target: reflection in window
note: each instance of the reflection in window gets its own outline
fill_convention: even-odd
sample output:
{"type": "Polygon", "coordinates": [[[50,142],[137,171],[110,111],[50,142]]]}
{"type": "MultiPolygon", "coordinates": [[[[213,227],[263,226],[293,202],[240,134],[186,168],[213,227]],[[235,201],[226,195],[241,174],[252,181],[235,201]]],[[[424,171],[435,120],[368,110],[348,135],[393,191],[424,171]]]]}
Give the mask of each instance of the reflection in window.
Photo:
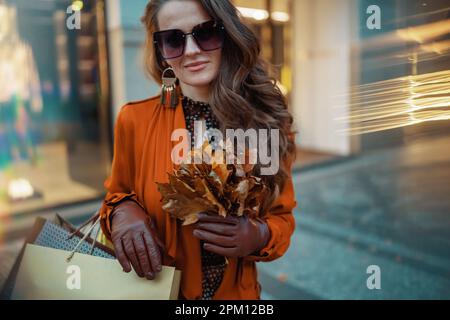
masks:
{"type": "Polygon", "coordinates": [[[100,90],[101,78],[98,65],[100,60],[98,43],[101,12],[100,1],[86,1],[80,14],[81,29],[69,30],[66,25],[67,11],[72,2],[64,0],[47,1],[9,0],[0,2],[0,211],[0,216],[29,211],[100,197],[103,192],[103,185],[109,161],[108,144],[104,139],[107,128],[103,125],[104,103],[100,90]]]}
{"type": "Polygon", "coordinates": [[[240,13],[252,27],[258,36],[261,42],[262,56],[273,65],[275,73],[273,76],[280,82],[278,84],[282,92],[288,96],[292,88],[292,69],[291,48],[292,30],[290,10],[292,4],[290,0],[234,0],[233,2],[237,7],[240,13]]]}

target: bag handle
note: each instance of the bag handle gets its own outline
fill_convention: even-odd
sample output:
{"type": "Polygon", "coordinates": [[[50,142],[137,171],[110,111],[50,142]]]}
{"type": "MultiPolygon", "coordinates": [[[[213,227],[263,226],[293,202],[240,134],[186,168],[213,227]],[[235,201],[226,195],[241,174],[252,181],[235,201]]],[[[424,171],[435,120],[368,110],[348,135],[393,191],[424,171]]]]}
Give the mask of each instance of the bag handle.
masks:
{"type": "MultiPolygon", "coordinates": [[[[79,247],[87,238],[91,233],[95,227],[95,226],[99,224],[101,219],[100,215],[98,213],[91,218],[87,221],[87,222],[83,224],[74,232],[67,238],[67,240],[72,238],[76,233],[91,222],[95,221],[90,227],[85,234],[79,241],[77,244],[66,259],[66,262],[70,262],[79,247]]],[[[92,242],[91,248],[88,254],[92,254],[92,253],[94,249],[96,239],[95,237],[92,242]]],[[[98,234],[98,233],[100,229],[97,229],[96,234],[96,238],[98,234]]]]}
{"type": "Polygon", "coordinates": [[[68,236],[67,240],[72,238],[75,235],[86,227],[89,223],[93,223],[96,218],[98,218],[99,213],[98,209],[97,212],[90,218],[85,222],[80,225],[77,229],[68,236]]]}

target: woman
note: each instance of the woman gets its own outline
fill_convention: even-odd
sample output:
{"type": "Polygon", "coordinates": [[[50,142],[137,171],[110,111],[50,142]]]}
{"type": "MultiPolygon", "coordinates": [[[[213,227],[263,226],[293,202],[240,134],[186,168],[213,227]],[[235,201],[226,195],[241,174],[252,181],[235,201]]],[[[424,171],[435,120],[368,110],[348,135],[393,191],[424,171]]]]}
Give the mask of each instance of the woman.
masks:
{"type": "Polygon", "coordinates": [[[171,265],[182,271],[180,299],[260,299],[255,262],[273,260],[283,255],[287,249],[295,225],[292,210],[296,205],[290,171],[295,148],[291,132],[292,116],[288,113],[284,98],[267,72],[259,55],[260,50],[257,38],[241,21],[236,9],[229,0],[152,0],[147,6],[143,20],[148,33],[146,47],[146,65],[151,76],[160,83],[165,78],[161,96],[125,105],[119,113],[115,129],[114,157],[111,176],[105,183],[108,192],[101,210],[102,228],[114,245],[117,257],[125,272],[130,272],[132,267],[138,275],[151,280],[161,269],[161,265],[171,265]],[[162,209],[156,182],[167,183],[167,172],[172,172],[174,165],[171,160],[171,152],[176,142],[170,141],[173,130],[186,128],[192,132],[193,120],[203,120],[207,128],[279,129],[279,152],[283,165],[277,174],[263,177],[272,191],[261,219],[230,216],[226,218],[201,213],[197,224],[184,226],[162,209]],[[176,90],[170,89],[175,79],[176,90]],[[170,84],[171,72],[176,76],[170,84]],[[183,97],[178,100],[176,92],[183,97]]]}

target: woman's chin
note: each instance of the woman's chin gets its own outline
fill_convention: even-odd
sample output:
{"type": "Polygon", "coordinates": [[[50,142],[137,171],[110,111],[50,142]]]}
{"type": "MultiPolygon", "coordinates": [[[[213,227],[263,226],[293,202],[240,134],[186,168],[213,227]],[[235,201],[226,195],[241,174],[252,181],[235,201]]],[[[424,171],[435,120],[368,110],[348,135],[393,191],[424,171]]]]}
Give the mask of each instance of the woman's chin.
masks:
{"type": "Polygon", "coordinates": [[[202,75],[198,75],[196,76],[190,77],[184,81],[184,82],[190,86],[195,87],[203,87],[208,85],[212,82],[213,78],[208,75],[200,76],[202,75]]]}

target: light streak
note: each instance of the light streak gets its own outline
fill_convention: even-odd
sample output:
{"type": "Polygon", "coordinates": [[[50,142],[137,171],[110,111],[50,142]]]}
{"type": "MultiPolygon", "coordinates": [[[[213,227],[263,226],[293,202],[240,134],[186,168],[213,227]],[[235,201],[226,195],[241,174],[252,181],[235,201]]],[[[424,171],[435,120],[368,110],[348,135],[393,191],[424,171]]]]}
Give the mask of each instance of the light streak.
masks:
{"type": "Polygon", "coordinates": [[[430,121],[450,120],[450,70],[446,70],[422,75],[414,75],[367,84],[355,86],[348,95],[350,100],[348,116],[336,119],[347,122],[349,128],[341,132],[351,135],[356,135],[392,129],[430,121]]]}

